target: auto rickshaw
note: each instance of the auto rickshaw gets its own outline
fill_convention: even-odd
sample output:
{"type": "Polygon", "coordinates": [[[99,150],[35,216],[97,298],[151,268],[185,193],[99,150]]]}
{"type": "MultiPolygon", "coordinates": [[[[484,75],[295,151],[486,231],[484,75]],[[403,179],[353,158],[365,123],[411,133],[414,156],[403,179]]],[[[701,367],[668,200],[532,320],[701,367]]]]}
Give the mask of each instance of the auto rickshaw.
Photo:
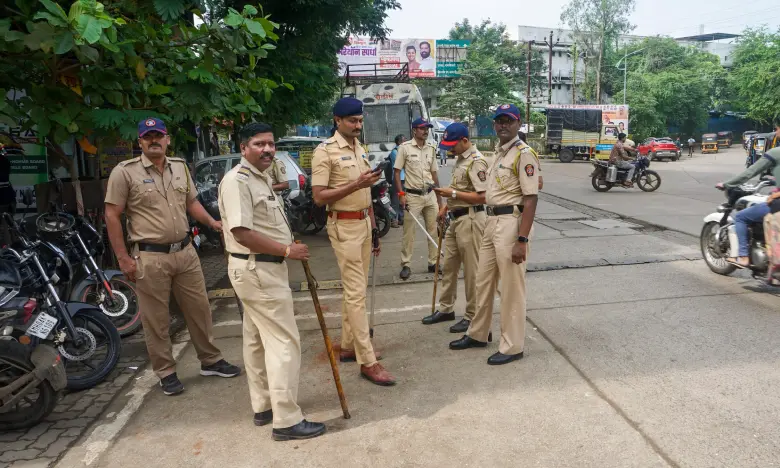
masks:
{"type": "Polygon", "coordinates": [[[748,141],[751,135],[754,135],[758,133],[757,131],[753,130],[748,130],[750,131],[745,131],[742,135],[742,141],[743,147],[746,151],[748,148],[748,141]]]}
{"type": "Polygon", "coordinates": [[[727,147],[725,148],[731,147],[733,140],[733,132],[729,131],[725,131],[721,132],[718,132],[717,136],[718,138],[718,144],[719,148],[727,147]]]}
{"type": "Polygon", "coordinates": [[[780,141],[776,137],[775,132],[769,133],[757,133],[751,136],[750,141],[751,143],[748,152],[746,166],[749,167],[762,157],[766,151],[780,145],[780,141]]]}
{"type": "Polygon", "coordinates": [[[712,153],[717,153],[719,148],[718,147],[718,135],[714,133],[710,133],[708,134],[703,134],[702,137],[701,149],[703,154],[712,153]]]}

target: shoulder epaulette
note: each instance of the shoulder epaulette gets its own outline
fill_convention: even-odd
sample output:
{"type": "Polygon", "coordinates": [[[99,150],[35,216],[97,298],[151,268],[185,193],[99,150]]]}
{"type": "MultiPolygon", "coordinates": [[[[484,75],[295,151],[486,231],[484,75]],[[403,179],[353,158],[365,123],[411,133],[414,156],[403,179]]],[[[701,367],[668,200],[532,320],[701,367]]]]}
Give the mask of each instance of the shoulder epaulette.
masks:
{"type": "Polygon", "coordinates": [[[120,166],[125,166],[133,163],[140,162],[141,158],[142,157],[137,157],[123,161],[118,164],[120,166]]]}
{"type": "Polygon", "coordinates": [[[186,160],[182,159],[184,158],[174,157],[169,157],[168,160],[170,161],[184,163],[186,164],[186,160]]]}
{"type": "Polygon", "coordinates": [[[328,144],[333,143],[337,141],[335,136],[334,136],[327,139],[322,143],[320,144],[328,144]]]}

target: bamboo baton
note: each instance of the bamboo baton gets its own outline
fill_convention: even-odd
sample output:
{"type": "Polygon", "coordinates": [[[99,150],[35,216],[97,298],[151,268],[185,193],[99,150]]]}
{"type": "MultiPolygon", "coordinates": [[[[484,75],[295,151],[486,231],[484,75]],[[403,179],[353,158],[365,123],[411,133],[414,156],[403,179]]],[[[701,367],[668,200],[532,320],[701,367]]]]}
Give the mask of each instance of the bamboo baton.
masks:
{"type": "MultiPolygon", "coordinates": [[[[344,419],[350,419],[350,416],[345,395],[341,383],[338,367],[323,315],[317,292],[317,283],[310,270],[308,261],[301,260],[307,280],[309,289],[318,319],[323,336],[331,367],[338,395],[343,413],[344,419]]],[[[301,241],[295,241],[297,244],[301,241]]]]}
{"type": "Polygon", "coordinates": [[[434,276],[433,295],[431,313],[433,315],[435,311],[436,301],[437,286],[439,277],[439,270],[441,262],[441,254],[443,242],[442,243],[447,226],[443,219],[439,227],[438,247],[437,260],[435,268],[434,276]]]}

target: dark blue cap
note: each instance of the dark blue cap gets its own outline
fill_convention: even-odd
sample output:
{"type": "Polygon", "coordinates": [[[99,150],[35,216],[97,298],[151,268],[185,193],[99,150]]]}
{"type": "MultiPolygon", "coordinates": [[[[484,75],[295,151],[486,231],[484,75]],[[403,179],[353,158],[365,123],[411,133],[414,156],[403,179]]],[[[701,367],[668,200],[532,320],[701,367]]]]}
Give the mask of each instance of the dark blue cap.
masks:
{"type": "Polygon", "coordinates": [[[461,139],[469,137],[469,132],[467,126],[462,123],[451,123],[446,129],[443,135],[442,141],[440,142],[439,147],[449,149],[453,148],[461,139]]]}
{"type": "Polygon", "coordinates": [[[412,123],[412,128],[425,128],[423,127],[431,128],[434,126],[426,120],[422,118],[417,118],[419,119],[415,119],[412,123]]]}
{"type": "Polygon", "coordinates": [[[167,129],[163,121],[159,119],[155,118],[149,118],[142,121],[138,123],[138,129],[139,137],[143,137],[147,133],[151,131],[156,131],[167,135],[167,129]]]}
{"type": "Polygon", "coordinates": [[[336,102],[333,108],[333,114],[337,117],[344,117],[363,114],[363,102],[357,99],[349,97],[345,97],[336,102]]]}
{"type": "Polygon", "coordinates": [[[495,114],[493,117],[494,120],[503,115],[509,116],[515,120],[520,120],[520,112],[518,108],[513,104],[506,104],[499,106],[496,110],[495,114]]]}

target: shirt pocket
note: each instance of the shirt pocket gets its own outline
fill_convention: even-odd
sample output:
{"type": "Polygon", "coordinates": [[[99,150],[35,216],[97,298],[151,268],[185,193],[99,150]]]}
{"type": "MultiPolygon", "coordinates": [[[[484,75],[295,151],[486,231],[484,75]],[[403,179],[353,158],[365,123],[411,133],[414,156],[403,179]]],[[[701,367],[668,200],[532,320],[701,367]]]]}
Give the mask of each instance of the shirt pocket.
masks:
{"type": "Polygon", "coordinates": [[[338,160],[335,165],[338,172],[340,178],[351,181],[357,180],[360,174],[360,170],[357,163],[353,158],[348,160],[338,160]]]}
{"type": "Polygon", "coordinates": [[[155,184],[151,183],[138,182],[133,184],[129,192],[128,203],[130,205],[150,207],[154,205],[153,194],[156,190],[155,184]]]}
{"type": "Polygon", "coordinates": [[[187,194],[188,188],[186,184],[175,183],[171,186],[174,194],[174,198],[177,203],[182,203],[186,204],[187,194]]]}
{"type": "Polygon", "coordinates": [[[506,187],[510,184],[514,182],[515,176],[513,170],[509,167],[499,164],[499,165],[494,172],[494,176],[506,187]]]}

